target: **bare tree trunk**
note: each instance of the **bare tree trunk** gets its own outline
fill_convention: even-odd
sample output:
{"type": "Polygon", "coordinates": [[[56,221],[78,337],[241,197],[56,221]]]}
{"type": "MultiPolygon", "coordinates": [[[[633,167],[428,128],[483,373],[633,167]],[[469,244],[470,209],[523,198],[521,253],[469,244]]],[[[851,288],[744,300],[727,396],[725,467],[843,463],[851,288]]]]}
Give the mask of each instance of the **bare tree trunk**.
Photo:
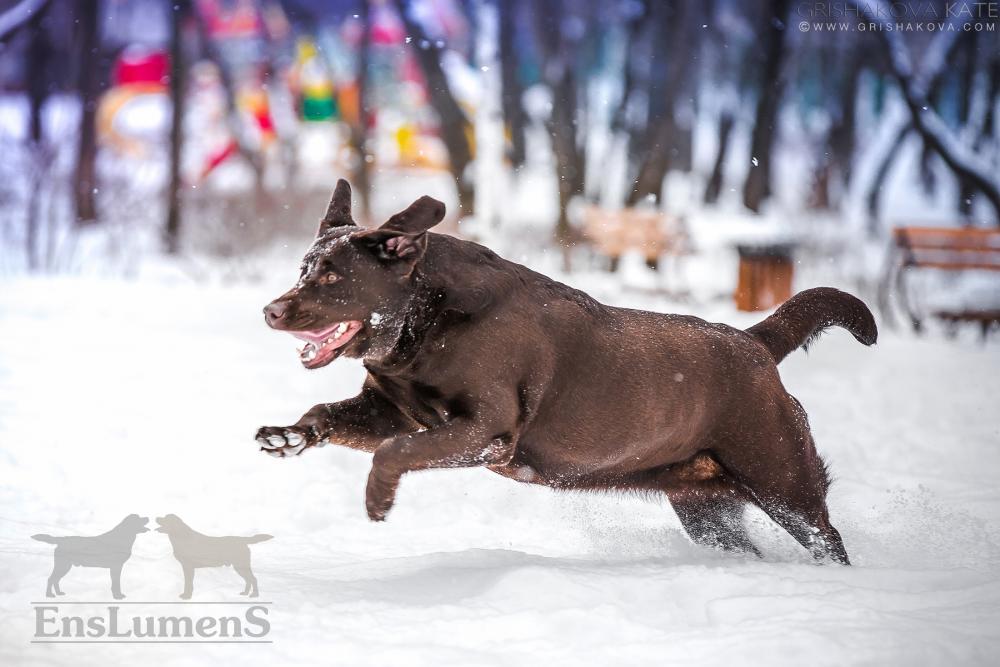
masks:
{"type": "Polygon", "coordinates": [[[576,135],[577,96],[576,78],[572,67],[565,67],[563,72],[554,83],[552,112],[546,125],[552,140],[552,144],[556,159],[559,201],[559,214],[555,231],[557,239],[566,240],[570,238],[570,223],[568,217],[568,206],[573,197],[583,192],[584,167],[576,135]]]}
{"type": "Polygon", "coordinates": [[[771,194],[771,159],[775,140],[780,100],[784,86],[782,71],[786,48],[786,22],[788,18],[789,0],[771,0],[766,15],[768,22],[764,37],[765,48],[760,75],[760,84],[751,143],[751,164],[743,190],[743,203],[750,210],[758,214],[762,204],[771,194]]]}
{"type": "Polygon", "coordinates": [[[636,91],[638,78],[635,72],[639,58],[636,53],[640,35],[649,13],[646,3],[641,3],[635,6],[635,12],[625,24],[626,36],[625,56],[622,71],[622,91],[619,103],[612,116],[611,126],[612,132],[629,131],[627,113],[630,101],[636,91]]]}
{"type": "Polygon", "coordinates": [[[515,42],[517,10],[520,6],[519,0],[507,0],[498,3],[499,17],[499,52],[501,68],[502,88],[501,104],[506,128],[510,136],[507,155],[512,167],[516,170],[524,165],[526,158],[525,134],[527,122],[527,115],[524,110],[522,98],[524,90],[519,74],[520,60],[515,42]]]}
{"type": "MultiPolygon", "coordinates": [[[[977,151],[984,148],[993,131],[994,120],[997,98],[1000,93],[1000,56],[995,56],[989,66],[989,72],[986,87],[986,111],[974,129],[973,149],[977,151]]],[[[972,224],[973,199],[977,191],[973,184],[963,177],[960,181],[958,209],[966,224],[972,224]]],[[[965,88],[963,121],[968,120],[975,77],[975,69],[973,60],[975,56],[974,48],[969,55],[970,60],[967,71],[967,78],[963,83],[965,88]]]]}
{"type": "Polygon", "coordinates": [[[670,152],[674,131],[672,80],[677,69],[676,56],[680,55],[680,49],[672,50],[673,39],[676,35],[676,0],[664,0],[649,5],[647,19],[651,37],[652,57],[649,70],[647,110],[645,128],[631,133],[629,148],[630,164],[635,174],[631,188],[626,196],[625,206],[633,206],[648,195],[659,201],[662,183],[670,162],[670,152]]]}
{"type": "Polygon", "coordinates": [[[426,81],[430,101],[439,118],[440,132],[449,154],[450,170],[456,185],[461,210],[466,216],[474,213],[474,184],[466,176],[466,170],[473,158],[473,149],[469,139],[472,133],[471,124],[454,97],[441,63],[441,49],[434,41],[429,39],[422,27],[409,13],[409,0],[394,0],[394,4],[408,34],[412,39],[413,51],[420,65],[426,81]]]}
{"type": "Polygon", "coordinates": [[[176,0],[171,12],[170,61],[170,95],[172,106],[172,116],[169,139],[169,177],[167,197],[167,218],[164,230],[164,241],[167,254],[177,254],[180,245],[181,219],[182,210],[181,192],[182,188],[181,163],[183,144],[183,126],[186,101],[186,65],[184,57],[183,32],[184,25],[190,14],[190,0],[176,0]]]}
{"type": "Polygon", "coordinates": [[[32,16],[27,25],[29,36],[28,55],[26,59],[28,96],[30,108],[29,123],[29,136],[32,142],[37,145],[43,140],[42,111],[45,102],[48,96],[48,86],[50,79],[47,72],[51,55],[51,48],[44,28],[43,21],[46,13],[47,5],[42,5],[32,16]]]}
{"type": "Polygon", "coordinates": [[[858,86],[863,68],[863,59],[859,50],[855,50],[848,58],[845,77],[838,93],[840,112],[830,132],[829,149],[839,173],[841,185],[846,189],[850,182],[853,172],[853,161],[855,153],[858,86]]]}
{"type": "Polygon", "coordinates": [[[25,248],[28,268],[33,271],[39,269],[38,235],[40,211],[40,200],[44,171],[48,165],[48,151],[45,141],[42,114],[43,107],[48,94],[48,69],[51,58],[51,49],[43,23],[48,4],[42,4],[32,15],[26,25],[29,36],[28,55],[26,59],[29,108],[29,134],[32,169],[29,179],[31,183],[27,211],[25,248]]]}
{"type": "Polygon", "coordinates": [[[585,183],[585,156],[578,139],[579,106],[576,67],[576,57],[579,45],[579,35],[570,35],[564,27],[569,6],[560,0],[549,0],[540,4],[534,13],[534,31],[541,58],[544,63],[543,78],[552,95],[552,109],[546,124],[556,162],[556,173],[558,185],[559,209],[555,232],[556,239],[568,243],[572,238],[568,210],[569,204],[574,196],[583,194],[585,183]]]}
{"type": "Polygon", "coordinates": [[[647,130],[636,153],[639,158],[639,166],[632,189],[626,199],[626,204],[630,207],[649,196],[659,203],[664,179],[669,169],[690,167],[690,137],[687,130],[679,126],[676,119],[676,107],[689,74],[694,51],[688,19],[690,8],[686,3],[673,1],[654,4],[651,10],[651,18],[658,31],[650,91],[650,110],[647,130]]]}
{"type": "Polygon", "coordinates": [[[357,96],[357,122],[351,129],[351,142],[358,159],[354,174],[355,189],[361,201],[362,216],[370,221],[372,218],[370,197],[371,193],[368,142],[368,128],[370,118],[368,104],[368,92],[367,74],[369,67],[371,47],[371,21],[369,0],[361,0],[359,10],[359,18],[362,28],[362,33],[358,56],[356,74],[357,96]]]}
{"type": "Polygon", "coordinates": [[[869,233],[874,236],[877,231],[877,225],[880,218],[880,198],[882,189],[891,167],[900,151],[906,138],[913,128],[912,123],[905,123],[899,128],[890,148],[884,156],[869,187],[866,198],[869,223],[869,233]]]}
{"type": "Polygon", "coordinates": [[[862,61],[859,50],[855,47],[846,57],[845,66],[834,73],[838,78],[835,84],[836,89],[829,103],[832,122],[821,144],[814,171],[809,203],[810,208],[829,211],[834,205],[831,189],[834,184],[840,184],[842,192],[848,189],[852,171],[855,147],[855,140],[857,87],[862,69],[862,61]]]}
{"type": "Polygon", "coordinates": [[[99,67],[98,0],[79,0],[77,9],[79,36],[78,65],[79,69],[78,86],[81,108],[78,136],[79,142],[74,180],[74,198],[76,222],[81,225],[97,222],[96,197],[97,184],[96,175],[96,157],[97,151],[95,118],[99,89],[99,67]]]}
{"type": "Polygon", "coordinates": [[[725,111],[720,114],[718,134],[718,146],[716,158],[711,175],[706,186],[704,197],[704,204],[716,204],[720,195],[724,176],[724,168],[735,118],[731,112],[725,111]]]}

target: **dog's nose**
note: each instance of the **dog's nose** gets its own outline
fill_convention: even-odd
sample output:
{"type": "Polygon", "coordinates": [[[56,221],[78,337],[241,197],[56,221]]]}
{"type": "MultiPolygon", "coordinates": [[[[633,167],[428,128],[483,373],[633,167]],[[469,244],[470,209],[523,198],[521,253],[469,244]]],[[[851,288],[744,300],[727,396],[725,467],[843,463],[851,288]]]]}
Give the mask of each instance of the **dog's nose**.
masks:
{"type": "Polygon", "coordinates": [[[277,324],[284,320],[288,313],[289,309],[289,305],[287,301],[277,300],[267,305],[264,309],[265,320],[268,325],[273,327],[277,324]]]}

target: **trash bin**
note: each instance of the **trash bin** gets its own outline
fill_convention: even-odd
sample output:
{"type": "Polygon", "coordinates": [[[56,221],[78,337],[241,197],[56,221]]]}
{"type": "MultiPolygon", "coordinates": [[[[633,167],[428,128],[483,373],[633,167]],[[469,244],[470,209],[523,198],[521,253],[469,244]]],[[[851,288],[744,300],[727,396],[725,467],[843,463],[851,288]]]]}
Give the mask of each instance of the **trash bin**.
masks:
{"type": "Polygon", "coordinates": [[[792,294],[792,282],[794,269],[793,258],[794,243],[774,243],[738,244],[737,248],[739,259],[738,283],[734,296],[737,310],[752,312],[771,309],[789,299],[792,294]]]}

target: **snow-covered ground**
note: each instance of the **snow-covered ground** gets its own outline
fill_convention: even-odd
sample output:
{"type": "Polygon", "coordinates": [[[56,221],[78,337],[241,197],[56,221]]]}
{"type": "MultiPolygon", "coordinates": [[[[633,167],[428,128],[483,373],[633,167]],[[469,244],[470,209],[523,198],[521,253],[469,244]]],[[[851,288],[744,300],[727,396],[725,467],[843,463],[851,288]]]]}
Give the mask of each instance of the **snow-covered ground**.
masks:
{"type": "MultiPolygon", "coordinates": [[[[295,278],[292,262],[258,285],[225,286],[162,276],[127,281],[92,278],[8,278],[0,287],[0,635],[0,662],[7,665],[62,664],[424,665],[837,664],[996,664],[1000,646],[1000,347],[965,337],[955,342],[884,332],[879,346],[867,350],[841,331],[828,334],[808,355],[798,351],[780,367],[787,386],[807,407],[819,446],[836,476],[829,503],[855,566],[814,566],[799,547],[758,515],[747,516],[767,556],[761,560],[722,555],[690,544],[667,503],[628,497],[556,492],[513,482],[481,470],[433,471],[407,476],[387,523],[370,524],[362,506],[369,456],[331,446],[282,462],[260,454],[252,437],[257,426],[292,423],[309,406],[346,397],[357,390],[364,372],[356,362],[343,361],[311,374],[300,369],[291,338],[266,329],[259,309],[295,278]],[[97,534],[133,511],[149,517],[173,512],[210,535],[271,533],[276,539],[252,547],[264,601],[271,601],[272,645],[43,645],[30,643],[35,627],[30,602],[42,600],[53,547],[28,539],[31,534],[97,534]]],[[[139,535],[122,581],[129,600],[177,600],[182,577],[164,534],[139,535]]],[[[604,300],[664,310],[693,309],[583,275],[580,282],[604,300]]],[[[241,582],[231,569],[198,571],[195,600],[236,601],[241,582]]],[[[76,568],[62,582],[68,600],[108,600],[107,572],[76,568]]],[[[757,320],[720,303],[695,312],[743,326],[757,320]]]]}

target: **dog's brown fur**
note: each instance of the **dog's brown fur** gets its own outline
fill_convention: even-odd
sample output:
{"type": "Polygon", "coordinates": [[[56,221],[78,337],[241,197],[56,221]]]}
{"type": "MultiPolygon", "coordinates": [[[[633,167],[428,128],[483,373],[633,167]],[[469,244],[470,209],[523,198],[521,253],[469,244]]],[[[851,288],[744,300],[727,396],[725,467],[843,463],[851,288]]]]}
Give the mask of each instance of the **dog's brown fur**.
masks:
{"type": "Polygon", "coordinates": [[[327,441],[375,453],[365,498],[369,517],[381,521],[392,506],[399,479],[408,472],[433,468],[481,466],[513,479],[555,487],[660,491],[666,494],[693,540],[731,550],[758,553],[739,521],[745,504],[757,504],[817,557],[849,562],[840,535],[830,523],[825,502],[829,478],[813,443],[804,409],[783,387],[775,364],[828,326],[845,326],[862,344],[874,344],[878,333],[870,312],[857,298],[830,288],[816,288],[795,296],[770,317],[746,332],[692,317],[609,307],[576,290],[500,257],[481,245],[426,231],[442,219],[445,205],[425,196],[376,230],[359,229],[350,217],[350,186],[340,181],[315,243],[306,255],[299,284],[264,309],[268,325],[280,330],[309,331],[347,320],[364,322],[361,331],[336,353],[362,358],[369,374],[359,395],[344,402],[314,406],[294,426],[260,428],[257,439],[272,455],[290,455],[327,441]]]}

